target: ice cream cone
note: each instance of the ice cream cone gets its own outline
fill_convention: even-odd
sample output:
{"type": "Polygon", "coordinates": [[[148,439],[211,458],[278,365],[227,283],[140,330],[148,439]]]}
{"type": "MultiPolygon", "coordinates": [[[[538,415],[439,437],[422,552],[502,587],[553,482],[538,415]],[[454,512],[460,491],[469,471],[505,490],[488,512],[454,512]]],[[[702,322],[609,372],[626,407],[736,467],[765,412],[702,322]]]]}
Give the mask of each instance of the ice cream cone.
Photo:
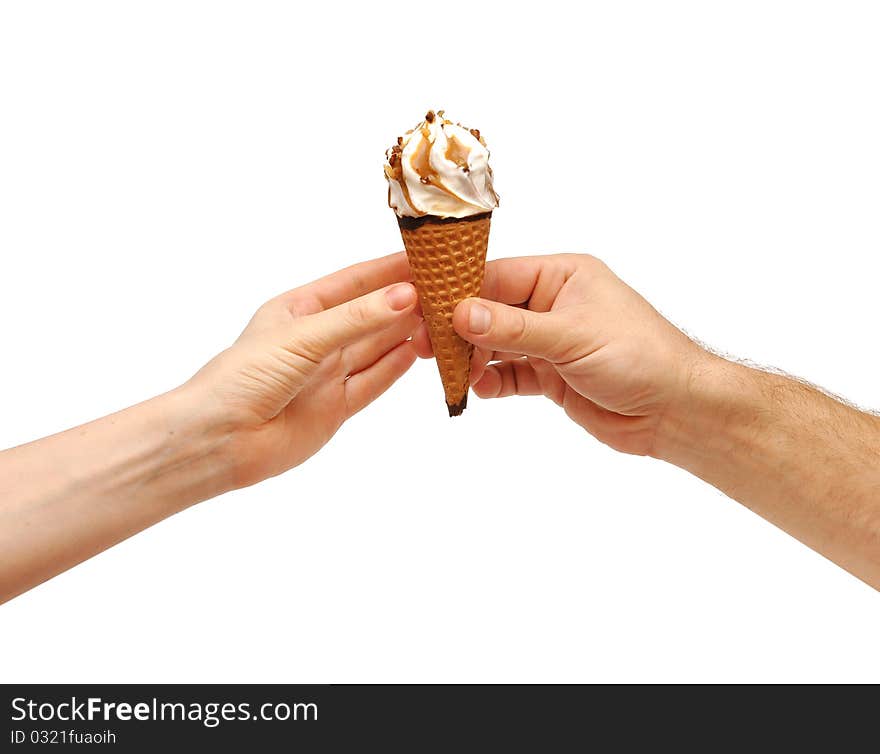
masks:
{"type": "Polygon", "coordinates": [[[388,185],[388,204],[396,213],[416,288],[443,384],[449,416],[459,416],[466,407],[473,347],[455,332],[452,323],[454,308],[463,299],[481,294],[491,216],[499,201],[493,187],[492,171],[488,164],[489,152],[479,130],[467,128],[446,118],[443,110],[429,110],[421,123],[401,136],[387,151],[384,172],[388,185]]]}
{"type": "Polygon", "coordinates": [[[460,218],[441,218],[429,215],[417,218],[399,216],[398,220],[413,278],[443,384],[449,416],[459,416],[466,406],[469,387],[470,363],[473,347],[455,332],[452,322],[454,307],[463,299],[481,294],[491,217],[491,211],[483,214],[460,218]]]}

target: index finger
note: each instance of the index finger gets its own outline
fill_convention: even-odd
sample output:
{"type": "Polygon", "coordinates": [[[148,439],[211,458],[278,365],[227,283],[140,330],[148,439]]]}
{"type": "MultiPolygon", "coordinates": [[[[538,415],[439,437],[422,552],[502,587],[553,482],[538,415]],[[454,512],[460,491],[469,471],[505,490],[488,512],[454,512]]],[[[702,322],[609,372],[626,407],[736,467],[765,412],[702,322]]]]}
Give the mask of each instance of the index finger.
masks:
{"type": "Polygon", "coordinates": [[[511,305],[529,304],[529,308],[536,311],[547,311],[552,304],[556,294],[574,270],[574,263],[569,255],[549,255],[508,258],[487,262],[484,281],[480,297],[511,305]]]}
{"type": "Polygon", "coordinates": [[[296,311],[297,314],[308,313],[331,308],[396,282],[407,282],[411,280],[411,275],[404,251],[353,265],[280,295],[278,299],[289,308],[298,308],[301,303],[310,311],[296,311]]]}

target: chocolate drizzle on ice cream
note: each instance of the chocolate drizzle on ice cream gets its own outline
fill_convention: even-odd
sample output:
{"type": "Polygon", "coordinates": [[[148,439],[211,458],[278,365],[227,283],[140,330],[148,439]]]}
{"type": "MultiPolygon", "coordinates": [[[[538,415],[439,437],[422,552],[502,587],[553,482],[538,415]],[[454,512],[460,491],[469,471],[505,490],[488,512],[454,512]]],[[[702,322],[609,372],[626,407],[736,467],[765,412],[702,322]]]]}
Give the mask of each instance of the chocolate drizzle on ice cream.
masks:
{"type": "Polygon", "coordinates": [[[479,131],[470,129],[446,119],[442,110],[428,112],[422,122],[398,140],[386,153],[385,175],[389,185],[388,203],[399,217],[422,217],[428,215],[443,218],[462,218],[491,212],[498,204],[498,198],[493,189],[491,169],[488,164],[489,153],[479,131]]]}

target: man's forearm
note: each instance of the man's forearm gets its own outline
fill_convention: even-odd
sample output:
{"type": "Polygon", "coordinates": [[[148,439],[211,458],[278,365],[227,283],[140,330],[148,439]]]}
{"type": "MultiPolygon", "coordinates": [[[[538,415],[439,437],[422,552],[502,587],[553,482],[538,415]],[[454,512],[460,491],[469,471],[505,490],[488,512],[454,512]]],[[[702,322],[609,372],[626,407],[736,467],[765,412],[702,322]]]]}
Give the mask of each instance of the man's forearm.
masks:
{"type": "Polygon", "coordinates": [[[880,589],[880,419],[843,404],[796,380],[756,370],[708,356],[694,370],[689,395],[666,415],[657,444],[656,455],[700,477],[867,582],[880,589]]]}
{"type": "Polygon", "coordinates": [[[226,435],[180,390],[62,433],[0,453],[0,603],[196,502],[216,495],[232,487],[223,458],[226,435]]]}

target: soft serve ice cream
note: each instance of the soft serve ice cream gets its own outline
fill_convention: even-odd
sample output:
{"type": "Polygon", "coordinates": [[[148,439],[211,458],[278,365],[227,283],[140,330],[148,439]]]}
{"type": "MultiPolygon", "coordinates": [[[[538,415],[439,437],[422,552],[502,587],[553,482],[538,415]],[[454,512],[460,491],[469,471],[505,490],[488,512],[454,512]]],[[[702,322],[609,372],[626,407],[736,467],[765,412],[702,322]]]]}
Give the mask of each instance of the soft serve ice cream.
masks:
{"type": "Polygon", "coordinates": [[[478,130],[470,129],[445,118],[442,110],[437,112],[429,111],[422,122],[403,136],[386,153],[385,175],[389,186],[389,205],[399,217],[423,217],[428,215],[443,218],[464,218],[491,212],[499,203],[493,188],[492,171],[488,163],[489,152],[478,130]]]}

